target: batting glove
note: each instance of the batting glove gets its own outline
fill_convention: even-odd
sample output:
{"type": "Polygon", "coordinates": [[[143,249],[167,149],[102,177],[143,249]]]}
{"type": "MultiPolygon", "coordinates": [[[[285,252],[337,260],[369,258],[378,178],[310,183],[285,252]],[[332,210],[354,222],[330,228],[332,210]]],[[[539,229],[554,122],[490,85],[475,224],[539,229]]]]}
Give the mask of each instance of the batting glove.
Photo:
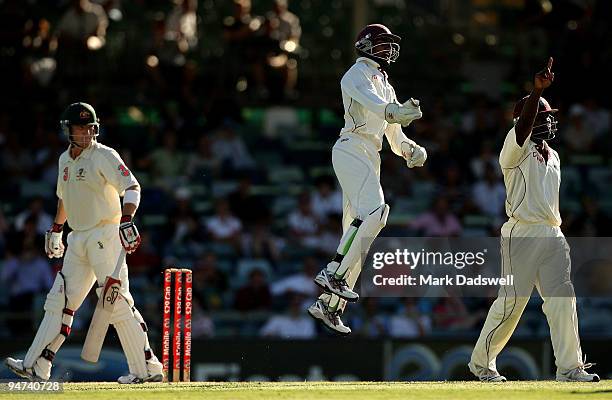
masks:
{"type": "Polygon", "coordinates": [[[141,242],[141,238],[139,233],[136,227],[132,221],[132,217],[129,215],[123,215],[119,227],[119,234],[122,246],[123,246],[127,254],[133,253],[139,246],[141,242]]]}
{"type": "Polygon", "coordinates": [[[425,148],[414,143],[404,142],[402,144],[402,156],[406,159],[408,168],[422,167],[427,159],[427,153],[425,148]]]}
{"type": "Polygon", "coordinates": [[[49,258],[61,258],[64,253],[65,247],[62,241],[63,231],[63,224],[54,223],[50,229],[45,233],[45,252],[49,258]]]}
{"type": "Polygon", "coordinates": [[[422,113],[418,102],[420,101],[412,98],[402,104],[390,103],[385,107],[385,118],[388,123],[398,123],[405,127],[409,125],[412,121],[422,118],[422,113]]]}

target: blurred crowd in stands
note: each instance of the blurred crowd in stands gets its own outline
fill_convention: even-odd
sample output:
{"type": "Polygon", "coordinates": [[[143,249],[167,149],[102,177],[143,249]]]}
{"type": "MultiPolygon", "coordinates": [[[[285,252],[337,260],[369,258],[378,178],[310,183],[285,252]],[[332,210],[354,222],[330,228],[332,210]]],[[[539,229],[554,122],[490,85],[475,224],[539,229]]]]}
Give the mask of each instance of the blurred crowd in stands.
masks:
{"type": "MultiPolygon", "coordinates": [[[[305,339],[324,334],[303,311],[319,292],[311,279],[335,252],[342,228],[342,195],[331,169],[330,152],[342,123],[339,77],[353,60],[350,17],[343,21],[336,17],[352,11],[351,1],[334,0],[323,6],[314,0],[258,2],[254,12],[250,0],[100,1],[0,1],[0,61],[3,90],[0,109],[0,204],[0,279],[6,289],[0,295],[3,325],[0,335],[32,333],[42,313],[42,302],[62,262],[45,258],[42,237],[53,221],[58,155],[68,147],[57,122],[62,109],[73,100],[93,103],[101,120],[100,141],[117,149],[143,186],[143,197],[136,221],[144,241],[137,252],[128,257],[131,289],[153,332],[160,326],[161,270],[171,265],[193,268],[195,297],[193,337],[262,336],[305,339]]],[[[609,14],[607,1],[569,2],[564,9],[570,16],[549,15],[526,0],[518,9],[488,11],[516,19],[500,18],[497,38],[517,45],[510,64],[485,62],[479,70],[473,60],[504,59],[509,49],[489,43],[465,50],[474,57],[454,60],[463,66],[438,64],[471,38],[448,32],[448,43],[438,46],[440,34],[404,45],[400,62],[389,71],[401,94],[423,98],[424,118],[412,125],[406,133],[428,149],[429,159],[424,169],[408,170],[403,160],[383,149],[381,182],[392,211],[382,236],[496,236],[505,218],[505,192],[497,157],[511,120],[513,102],[524,95],[536,65],[552,52],[561,68],[549,100],[561,109],[558,137],[550,144],[562,154],[562,212],[566,236],[612,236],[612,160],[610,102],[601,90],[611,79],[600,71],[612,55],[599,48],[611,35],[600,19],[609,14]],[[502,77],[493,92],[470,90],[467,76],[475,70],[502,77]],[[551,33],[559,31],[558,20],[563,20],[563,34],[554,42],[551,33]],[[439,68],[446,70],[446,78],[438,77],[439,68]],[[419,47],[423,60],[413,59],[419,47]],[[413,77],[410,68],[422,74],[413,77]]],[[[433,335],[476,334],[492,299],[428,298],[368,298],[348,308],[346,321],[357,336],[414,338],[433,335]]],[[[438,34],[446,11],[428,9],[428,2],[413,2],[422,8],[398,8],[380,1],[380,19],[393,27],[408,26],[417,38],[424,24],[438,34]]],[[[591,333],[612,326],[612,302],[585,298],[579,306],[594,312],[580,327],[591,333]]],[[[531,335],[546,334],[547,328],[536,300],[529,307],[519,331],[531,335]]],[[[75,332],[86,324],[95,300],[90,297],[75,318],[75,332]]],[[[465,1],[477,14],[478,6],[465,1]]]]}

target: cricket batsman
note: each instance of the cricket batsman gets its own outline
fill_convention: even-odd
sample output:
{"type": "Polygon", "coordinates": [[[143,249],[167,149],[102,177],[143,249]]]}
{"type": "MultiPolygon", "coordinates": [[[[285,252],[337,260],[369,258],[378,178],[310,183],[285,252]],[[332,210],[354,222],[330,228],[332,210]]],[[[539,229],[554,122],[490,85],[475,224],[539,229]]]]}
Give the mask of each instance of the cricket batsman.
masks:
{"type": "Polygon", "coordinates": [[[575,295],[570,276],[571,262],[568,245],[560,228],[561,220],[559,208],[560,160],[556,151],[546,142],[554,138],[557,124],[554,116],[556,112],[542,96],[543,91],[552,84],[554,77],[552,70],[553,59],[549,58],[546,68],[535,75],[534,88],[530,94],[519,101],[514,108],[514,125],[507,134],[499,159],[503,174],[507,194],[506,209],[508,220],[501,228],[502,276],[514,275],[514,285],[501,287],[497,298],[492,305],[472,354],[468,369],[482,381],[491,382],[507,381],[496,369],[496,358],[511,337],[528,302],[534,285],[543,300],[542,309],[548,321],[556,365],[556,381],[599,382],[599,376],[585,371],[593,364],[585,364],[582,354],[579,337],[575,295]]]}
{"type": "Polygon", "coordinates": [[[402,104],[398,102],[394,89],[388,79],[387,71],[391,63],[398,59],[400,47],[400,37],[392,33],[385,25],[372,24],[365,27],[358,35],[355,47],[359,56],[354,64],[341,79],[341,86],[345,124],[332,150],[332,164],[343,193],[343,233],[335,257],[313,280],[325,291],[308,310],[309,314],[334,332],[344,335],[350,334],[351,330],[340,319],[347,302],[355,302],[360,297],[353,289],[362,269],[362,254],[366,254],[371,244],[385,225],[389,212],[380,182],[380,149],[385,135],[393,152],[405,159],[409,168],[424,166],[427,156],[425,149],[406,137],[401,128],[422,117],[418,100],[411,99],[402,104]]]}
{"type": "MultiPolygon", "coordinates": [[[[127,254],[134,252],[140,244],[140,236],[132,220],[140,201],[140,185],[115,150],[96,141],[99,131],[99,121],[92,105],[80,102],[69,105],[61,117],[60,124],[70,143],[68,148],[59,158],[59,172],[56,192],[59,199],[55,219],[45,238],[45,250],[49,258],[62,258],[65,249],[62,239],[63,225],[67,220],[73,231],[67,235],[68,246],[62,269],[58,274],[44,304],[45,315],[24,360],[7,358],[4,363],[18,376],[32,380],[46,380],[50,378],[52,363],[55,355],[70,333],[74,314],[81,305],[93,284],[97,281],[99,295],[106,276],[111,275],[123,246],[127,254]],[[119,202],[123,195],[123,207],[119,202]]],[[[148,342],[146,325],[140,313],[135,307],[129,288],[127,265],[124,261],[120,271],[121,287],[110,322],[116,329],[129,366],[129,375],[120,377],[117,382],[125,384],[163,381],[162,365],[153,353],[148,342]]]]}

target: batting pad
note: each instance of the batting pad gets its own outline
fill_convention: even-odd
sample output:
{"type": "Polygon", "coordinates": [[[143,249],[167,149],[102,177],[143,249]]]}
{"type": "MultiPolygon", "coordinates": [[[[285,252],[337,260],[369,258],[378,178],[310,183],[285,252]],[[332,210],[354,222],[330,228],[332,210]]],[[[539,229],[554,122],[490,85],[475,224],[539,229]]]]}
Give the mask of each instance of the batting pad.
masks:
{"type": "Polygon", "coordinates": [[[140,378],[144,378],[148,375],[146,362],[145,351],[150,350],[148,347],[148,339],[139,319],[135,315],[125,300],[121,297],[115,307],[112,320],[112,323],[118,335],[125,355],[127,360],[130,372],[140,378]]]}
{"type": "Polygon", "coordinates": [[[341,239],[336,256],[332,262],[328,264],[327,268],[328,272],[333,273],[335,278],[342,279],[347,275],[347,272],[355,266],[362,263],[361,256],[368,252],[372,243],[386,224],[390,208],[387,204],[383,204],[370,213],[363,221],[354,220],[341,239]]]}

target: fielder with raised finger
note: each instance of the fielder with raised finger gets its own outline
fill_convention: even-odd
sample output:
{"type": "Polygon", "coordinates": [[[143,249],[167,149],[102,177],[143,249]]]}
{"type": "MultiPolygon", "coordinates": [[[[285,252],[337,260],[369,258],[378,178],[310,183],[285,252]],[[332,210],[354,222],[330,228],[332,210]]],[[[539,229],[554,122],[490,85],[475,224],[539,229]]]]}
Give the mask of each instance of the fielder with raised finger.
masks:
{"type": "Polygon", "coordinates": [[[514,284],[500,287],[498,297],[492,305],[472,354],[469,366],[470,371],[483,382],[501,382],[507,379],[497,371],[496,359],[512,335],[535,287],[543,300],[542,309],[548,321],[557,370],[555,378],[559,381],[599,382],[599,375],[585,371],[592,365],[585,363],[581,350],[574,290],[570,277],[571,263],[569,246],[561,230],[561,218],[559,210],[559,190],[561,178],[560,157],[547,143],[555,137],[557,123],[554,117],[556,112],[542,96],[543,91],[551,85],[554,79],[552,69],[553,59],[549,58],[547,66],[535,75],[534,88],[530,94],[519,101],[514,108],[514,125],[507,134],[499,159],[507,192],[506,211],[509,220],[501,228],[502,276],[512,275],[514,284]]]}
{"type": "Polygon", "coordinates": [[[63,224],[67,221],[72,229],[67,238],[68,245],[62,269],[58,274],[44,304],[45,316],[23,361],[8,357],[4,363],[17,375],[32,380],[46,380],[50,378],[53,358],[70,333],[74,314],[80,306],[94,283],[98,286],[98,295],[107,275],[111,275],[118,261],[122,263],[119,275],[122,284],[109,322],[115,327],[128,362],[129,374],[118,379],[119,383],[133,383],[163,381],[162,365],[154,355],[149,345],[146,325],[129,292],[128,271],[124,259],[118,259],[122,248],[129,254],[135,251],[140,243],[140,236],[132,220],[140,201],[140,186],[117,152],[97,141],[99,130],[99,121],[92,106],[85,103],[73,103],[63,113],[60,124],[70,143],[69,147],[60,157],[56,192],[59,199],[54,224],[46,234],[45,251],[49,257],[62,258],[65,249],[62,239],[63,224]],[[123,207],[119,197],[123,195],[123,207]]]}
{"type": "Polygon", "coordinates": [[[389,212],[389,207],[385,202],[380,180],[380,151],[385,136],[394,153],[404,158],[409,168],[424,166],[427,156],[425,149],[406,137],[401,128],[422,117],[418,100],[411,99],[402,104],[398,102],[393,86],[388,81],[387,68],[398,58],[400,37],[393,34],[385,25],[373,24],[365,27],[358,35],[355,47],[360,57],[341,79],[341,85],[345,124],[332,150],[332,164],[343,193],[343,234],[334,259],[315,277],[315,283],[325,291],[308,310],[309,314],[335,332],[346,336],[352,331],[340,319],[347,302],[357,301],[359,296],[353,289],[362,268],[362,252],[366,254],[371,244],[385,225],[389,212]]]}

